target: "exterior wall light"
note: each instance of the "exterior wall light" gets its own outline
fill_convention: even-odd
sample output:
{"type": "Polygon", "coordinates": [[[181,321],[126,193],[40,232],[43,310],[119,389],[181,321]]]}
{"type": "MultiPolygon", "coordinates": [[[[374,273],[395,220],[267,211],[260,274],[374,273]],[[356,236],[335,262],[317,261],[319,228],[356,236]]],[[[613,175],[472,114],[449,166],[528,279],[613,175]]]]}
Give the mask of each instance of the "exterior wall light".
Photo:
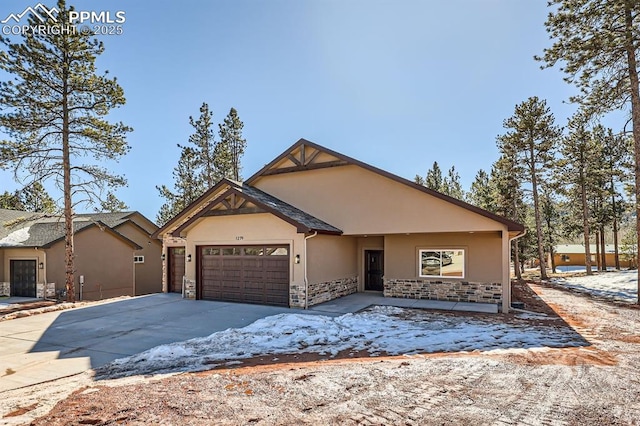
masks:
{"type": "Polygon", "coordinates": [[[39,269],[44,269],[44,264],[45,263],[41,262],[39,264],[39,269]]]}
{"type": "Polygon", "coordinates": [[[296,254],[294,259],[294,263],[297,264],[301,263],[300,262],[300,255],[298,254],[296,254]]]}
{"type": "Polygon", "coordinates": [[[164,262],[166,258],[166,254],[164,252],[161,256],[161,260],[164,262]]]}
{"type": "Polygon", "coordinates": [[[192,260],[192,256],[193,255],[189,254],[187,256],[187,262],[191,262],[192,260]]]}

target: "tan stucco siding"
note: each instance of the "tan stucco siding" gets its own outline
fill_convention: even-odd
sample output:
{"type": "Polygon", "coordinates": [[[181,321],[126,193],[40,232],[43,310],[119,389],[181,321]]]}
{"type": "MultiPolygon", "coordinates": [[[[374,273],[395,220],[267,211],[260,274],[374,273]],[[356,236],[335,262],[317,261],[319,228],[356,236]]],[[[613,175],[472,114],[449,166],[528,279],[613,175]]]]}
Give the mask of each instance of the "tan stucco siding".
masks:
{"type": "Polygon", "coordinates": [[[357,239],[353,237],[319,235],[307,240],[307,256],[308,260],[307,271],[307,275],[309,283],[318,283],[331,281],[346,278],[352,278],[357,276],[357,239]]]}
{"type": "MultiPolygon", "coordinates": [[[[45,269],[40,269],[38,264],[43,263],[45,266],[45,255],[43,250],[32,248],[13,248],[0,251],[0,256],[4,251],[4,258],[0,267],[2,282],[10,282],[10,277],[11,273],[10,268],[10,260],[36,260],[36,283],[45,283],[45,269]]],[[[46,278],[50,283],[51,281],[47,276],[46,278]]]]}
{"type": "Polygon", "coordinates": [[[131,223],[127,222],[122,225],[117,227],[116,231],[142,247],[142,250],[136,250],[134,256],[144,256],[144,263],[138,263],[134,264],[136,278],[135,282],[136,286],[135,293],[139,295],[160,292],[162,291],[162,262],[161,258],[162,250],[162,243],[156,239],[151,239],[149,235],[142,230],[131,223]]]}
{"type": "Polygon", "coordinates": [[[186,231],[186,253],[192,255],[192,261],[186,263],[186,278],[196,280],[196,247],[206,245],[231,245],[286,244],[290,246],[290,282],[300,284],[304,282],[304,276],[303,263],[295,264],[294,259],[296,254],[302,256],[304,234],[298,234],[296,228],[288,223],[270,214],[261,213],[243,215],[207,217],[200,219],[186,231]]]}
{"type": "Polygon", "coordinates": [[[256,187],[313,215],[341,229],[344,233],[353,235],[428,232],[491,231],[502,230],[503,225],[490,219],[355,165],[349,165],[299,172],[278,174],[259,178],[255,183],[256,187]]]}
{"type": "Polygon", "coordinates": [[[475,282],[482,282],[501,283],[503,279],[502,274],[503,269],[502,260],[502,239],[500,233],[461,233],[451,234],[447,233],[431,234],[399,235],[386,235],[384,248],[385,262],[384,276],[388,279],[418,279],[418,250],[431,248],[438,249],[460,248],[465,250],[465,268],[464,281],[475,282]]]}
{"type": "MultiPolygon", "coordinates": [[[[79,277],[84,275],[84,281],[82,300],[96,300],[125,295],[133,296],[134,276],[133,262],[134,248],[105,231],[100,231],[96,226],[76,233],[74,237],[76,298],[80,297],[79,277]]],[[[48,264],[47,281],[56,283],[56,289],[63,289],[65,285],[64,258],[64,241],[59,241],[46,251],[48,264]]]]}

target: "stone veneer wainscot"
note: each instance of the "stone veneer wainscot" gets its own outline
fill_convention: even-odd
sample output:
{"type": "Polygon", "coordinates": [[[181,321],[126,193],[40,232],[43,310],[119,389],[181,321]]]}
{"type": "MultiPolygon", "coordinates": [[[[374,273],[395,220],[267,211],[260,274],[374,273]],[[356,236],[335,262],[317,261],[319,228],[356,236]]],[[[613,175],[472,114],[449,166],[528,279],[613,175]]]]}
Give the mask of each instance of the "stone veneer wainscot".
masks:
{"type": "MultiPolygon", "coordinates": [[[[312,306],[321,303],[342,297],[357,292],[358,284],[358,277],[350,277],[324,282],[309,284],[309,289],[308,306],[312,306]]],[[[290,306],[304,308],[305,304],[305,289],[304,285],[291,285],[290,290],[290,306]]]]}
{"type": "Polygon", "coordinates": [[[389,297],[422,299],[463,302],[470,302],[502,304],[502,285],[498,283],[472,283],[465,281],[451,281],[420,279],[386,279],[384,285],[384,296],[389,297]]]}

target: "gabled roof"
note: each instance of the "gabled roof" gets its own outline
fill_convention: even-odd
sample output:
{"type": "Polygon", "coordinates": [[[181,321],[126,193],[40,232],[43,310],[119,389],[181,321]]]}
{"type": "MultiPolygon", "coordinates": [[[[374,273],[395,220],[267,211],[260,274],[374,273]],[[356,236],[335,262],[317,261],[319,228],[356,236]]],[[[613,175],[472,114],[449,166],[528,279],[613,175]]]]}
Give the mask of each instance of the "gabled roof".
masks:
{"type": "Polygon", "coordinates": [[[251,186],[225,178],[218,183],[156,232],[152,236],[158,236],[170,229],[173,236],[178,236],[180,232],[202,217],[212,215],[215,207],[224,206],[222,211],[217,211],[220,215],[226,212],[239,214],[246,213],[270,213],[291,224],[297,228],[298,232],[305,233],[314,232],[337,235],[342,234],[341,230],[279,199],[251,186]],[[195,206],[203,203],[207,205],[190,216],[184,217],[195,206]],[[252,209],[242,209],[247,201],[256,206],[252,209]],[[179,218],[186,219],[179,223],[179,218]],[[216,197],[210,197],[218,192],[216,197]],[[235,201],[227,201],[231,198],[235,201]]]}
{"type": "MultiPolygon", "coordinates": [[[[13,210],[0,209],[0,247],[40,247],[47,248],[59,241],[64,240],[64,219],[58,215],[54,215],[13,210]]],[[[142,249],[139,245],[117,232],[113,228],[127,222],[134,212],[113,213],[79,214],[75,216],[73,224],[75,234],[96,226],[136,249],[142,249]]]]}
{"type": "Polygon", "coordinates": [[[337,167],[347,165],[355,165],[417,190],[498,222],[506,225],[509,231],[524,232],[524,225],[495,214],[457,199],[438,192],[396,175],[322,146],[305,139],[299,139],[297,142],[245,181],[246,185],[252,185],[262,177],[267,175],[302,171],[330,167],[337,167]],[[322,153],[328,158],[322,162],[315,161],[322,153]],[[305,151],[310,147],[312,152],[310,155],[305,155],[305,151]],[[283,162],[294,164],[286,167],[282,167],[283,162]]]}

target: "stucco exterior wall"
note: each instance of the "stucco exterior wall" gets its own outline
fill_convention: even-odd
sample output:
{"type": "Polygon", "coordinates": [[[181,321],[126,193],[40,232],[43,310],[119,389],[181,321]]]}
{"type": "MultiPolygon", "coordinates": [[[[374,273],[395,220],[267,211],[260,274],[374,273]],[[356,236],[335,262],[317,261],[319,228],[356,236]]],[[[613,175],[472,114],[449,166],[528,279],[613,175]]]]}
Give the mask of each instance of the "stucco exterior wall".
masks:
{"type": "Polygon", "coordinates": [[[418,263],[419,249],[426,249],[433,248],[437,249],[460,248],[465,250],[465,267],[464,278],[459,279],[447,277],[447,280],[462,280],[470,282],[491,283],[502,283],[502,234],[497,232],[488,232],[486,233],[444,233],[401,235],[385,235],[385,268],[384,273],[385,279],[399,280],[419,278],[418,263]]]}
{"type": "MultiPolygon", "coordinates": [[[[79,276],[83,275],[85,279],[82,300],[97,300],[124,295],[133,295],[134,281],[134,268],[133,264],[134,248],[105,231],[101,231],[96,226],[75,234],[74,238],[75,266],[76,270],[75,275],[76,298],[80,299],[79,276]]],[[[56,283],[56,290],[65,288],[64,257],[64,241],[59,241],[47,250],[47,281],[56,283]]]]}
{"type": "Polygon", "coordinates": [[[134,265],[136,275],[135,288],[136,295],[162,292],[162,262],[161,257],[162,249],[162,245],[160,241],[156,239],[151,239],[147,233],[129,222],[125,222],[115,230],[143,248],[134,252],[135,256],[144,256],[144,263],[138,263],[134,265]]]}
{"type": "Polygon", "coordinates": [[[1,277],[3,282],[10,282],[10,260],[36,260],[36,283],[44,283],[46,278],[48,282],[52,282],[46,275],[46,269],[39,269],[38,265],[42,262],[46,266],[44,250],[39,249],[37,250],[31,246],[30,248],[13,248],[0,250],[0,256],[4,253],[3,259],[1,263],[0,269],[2,273],[1,277]]]}
{"type": "Polygon", "coordinates": [[[304,235],[298,233],[294,226],[270,214],[265,213],[241,215],[205,217],[195,222],[195,224],[186,230],[186,255],[192,255],[192,261],[186,263],[186,277],[193,280],[197,280],[196,247],[206,245],[241,245],[264,244],[286,244],[290,246],[290,285],[298,287],[304,285],[304,267],[302,259],[298,265],[294,263],[295,255],[303,256],[303,249],[304,235]]]}
{"type": "Polygon", "coordinates": [[[307,240],[307,257],[309,260],[307,267],[307,275],[309,283],[318,283],[354,277],[358,275],[357,266],[357,239],[352,237],[342,236],[318,235],[307,240]]]}
{"type": "Polygon", "coordinates": [[[254,184],[258,188],[313,215],[342,230],[345,234],[364,235],[428,232],[495,231],[502,230],[503,225],[490,219],[355,165],[343,166],[260,177],[254,184]]]}

